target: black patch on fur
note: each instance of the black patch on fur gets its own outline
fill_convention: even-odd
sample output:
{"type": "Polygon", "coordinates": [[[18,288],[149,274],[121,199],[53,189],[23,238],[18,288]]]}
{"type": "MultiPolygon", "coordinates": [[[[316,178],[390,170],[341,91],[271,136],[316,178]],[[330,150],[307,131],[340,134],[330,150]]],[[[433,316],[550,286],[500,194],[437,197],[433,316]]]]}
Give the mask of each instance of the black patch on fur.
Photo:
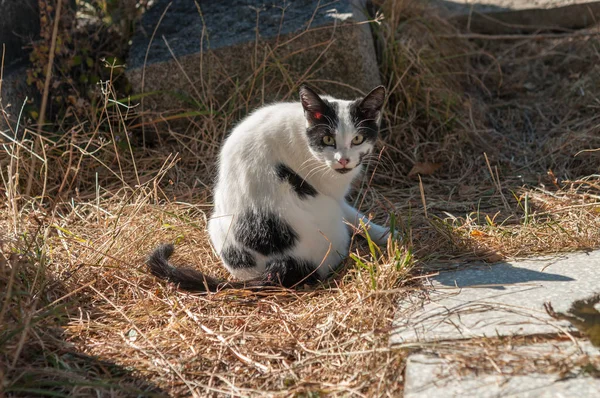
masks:
{"type": "Polygon", "coordinates": [[[284,164],[280,163],[276,165],[277,176],[284,182],[288,182],[300,198],[304,199],[308,197],[315,197],[318,193],[315,188],[296,173],[290,168],[284,164]]]}
{"type": "Polygon", "coordinates": [[[226,247],[222,250],[221,256],[223,260],[226,264],[232,268],[251,268],[256,266],[256,262],[252,254],[246,250],[235,247],[230,245],[226,247]]]}
{"type": "Polygon", "coordinates": [[[322,100],[329,106],[327,107],[330,107],[333,114],[336,118],[336,120],[338,120],[339,108],[339,104],[336,102],[330,102],[326,100],[322,100]]]}
{"type": "Polygon", "coordinates": [[[247,211],[237,219],[233,228],[234,236],[240,244],[263,255],[268,256],[274,253],[280,253],[293,247],[298,238],[297,234],[292,227],[279,217],[271,213],[262,213],[251,211],[247,211]]]}
{"type": "Polygon", "coordinates": [[[264,276],[265,280],[271,283],[275,283],[288,288],[301,284],[314,284],[320,281],[319,275],[316,271],[316,265],[311,262],[288,256],[278,259],[269,260],[266,265],[266,270],[264,276]]]}
{"type": "Polygon", "coordinates": [[[351,103],[349,107],[349,111],[351,120],[358,132],[364,136],[364,142],[368,142],[373,143],[376,141],[378,133],[378,126],[374,118],[369,119],[367,112],[361,110],[360,105],[362,100],[360,99],[351,103]]]}
{"type": "MultiPolygon", "coordinates": [[[[178,267],[171,265],[168,261],[174,250],[174,246],[170,244],[161,244],[148,257],[146,262],[150,272],[160,278],[176,284],[181,289],[197,292],[215,292],[225,289],[240,289],[267,290],[276,286],[282,286],[290,288],[302,284],[313,284],[321,280],[319,276],[315,271],[316,266],[308,261],[300,260],[287,256],[277,259],[272,259],[267,263],[265,272],[258,279],[242,282],[227,282],[206,275],[195,269],[184,267],[178,267]]],[[[224,250],[223,257],[230,255],[243,258],[249,253],[243,250],[234,254],[228,250],[224,250]],[[239,254],[245,252],[246,254],[239,254]]],[[[239,250],[231,246],[234,251],[239,250]]]]}
{"type": "Polygon", "coordinates": [[[307,128],[307,135],[309,139],[309,145],[316,151],[322,151],[329,146],[323,144],[323,137],[327,135],[334,137],[339,124],[338,111],[338,104],[334,102],[330,102],[326,100],[322,100],[323,104],[322,109],[321,107],[322,113],[320,120],[316,120],[309,115],[309,119],[310,127],[307,128]]]}

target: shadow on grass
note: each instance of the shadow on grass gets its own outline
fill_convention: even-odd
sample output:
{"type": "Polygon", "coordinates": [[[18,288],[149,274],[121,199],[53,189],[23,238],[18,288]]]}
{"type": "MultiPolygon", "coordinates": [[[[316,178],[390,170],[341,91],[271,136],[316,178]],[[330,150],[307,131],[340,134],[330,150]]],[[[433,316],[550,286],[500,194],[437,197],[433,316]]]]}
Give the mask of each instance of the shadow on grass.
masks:
{"type": "Polygon", "coordinates": [[[61,281],[46,278],[51,274],[43,271],[40,265],[30,261],[27,254],[15,254],[15,248],[6,249],[0,245],[0,396],[38,396],[43,397],[94,396],[129,397],[133,396],[160,397],[169,395],[139,375],[137,370],[124,367],[110,361],[79,352],[68,340],[65,329],[77,316],[81,302],[86,301],[85,294],[81,292],[69,295],[70,291],[61,281]]]}

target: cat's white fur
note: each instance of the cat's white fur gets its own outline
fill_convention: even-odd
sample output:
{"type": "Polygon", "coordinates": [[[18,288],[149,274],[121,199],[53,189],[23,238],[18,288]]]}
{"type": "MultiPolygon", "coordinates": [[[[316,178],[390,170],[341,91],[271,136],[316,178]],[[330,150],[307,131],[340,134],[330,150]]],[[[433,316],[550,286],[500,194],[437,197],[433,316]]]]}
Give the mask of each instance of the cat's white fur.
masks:
{"type": "MultiPolygon", "coordinates": [[[[345,197],[349,190],[352,180],[360,174],[359,154],[373,144],[365,142],[362,146],[352,147],[351,142],[357,131],[350,119],[348,108],[350,102],[322,96],[331,103],[338,103],[339,127],[336,136],[338,148],[328,148],[322,152],[311,152],[306,134],[307,120],[301,103],[278,103],[258,109],[237,126],[226,140],[220,154],[218,179],[214,192],[214,211],[209,222],[208,229],[215,251],[220,254],[226,245],[240,246],[233,236],[232,227],[235,218],[250,208],[259,211],[267,210],[287,221],[300,238],[288,254],[319,265],[317,272],[322,279],[331,273],[348,254],[349,236],[347,222],[359,228],[359,219],[370,226],[369,234],[377,244],[386,244],[389,230],[373,223],[346,202],[345,197]],[[289,184],[283,184],[273,171],[278,162],[287,165],[319,192],[318,196],[301,199],[289,184]],[[338,161],[341,157],[349,159],[348,167],[354,167],[352,171],[342,175],[333,169],[341,167],[338,161]]],[[[267,257],[255,252],[256,264],[254,268],[234,268],[224,265],[238,279],[247,280],[259,277],[265,270],[267,257]]]]}

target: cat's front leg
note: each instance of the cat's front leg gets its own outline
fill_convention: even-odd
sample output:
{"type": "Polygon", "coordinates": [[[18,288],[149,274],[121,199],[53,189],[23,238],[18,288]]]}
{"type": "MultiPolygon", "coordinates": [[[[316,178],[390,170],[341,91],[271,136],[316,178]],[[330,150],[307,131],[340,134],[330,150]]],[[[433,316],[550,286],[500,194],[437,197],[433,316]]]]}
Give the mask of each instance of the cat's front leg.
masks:
{"type": "Polygon", "coordinates": [[[345,220],[349,222],[354,227],[357,229],[361,229],[360,220],[367,226],[369,237],[378,245],[383,246],[387,244],[388,238],[390,233],[389,229],[379,225],[369,220],[370,219],[343,200],[341,204],[345,220]]]}

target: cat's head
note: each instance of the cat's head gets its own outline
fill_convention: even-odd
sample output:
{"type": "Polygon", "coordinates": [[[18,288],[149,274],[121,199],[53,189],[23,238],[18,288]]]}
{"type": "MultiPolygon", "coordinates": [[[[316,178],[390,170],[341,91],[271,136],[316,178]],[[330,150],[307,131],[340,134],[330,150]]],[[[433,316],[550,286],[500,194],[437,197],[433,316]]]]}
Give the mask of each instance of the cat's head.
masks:
{"type": "Polygon", "coordinates": [[[364,158],[372,151],[377,138],[382,108],[386,94],[384,86],[378,86],[365,96],[354,101],[346,101],[329,98],[322,98],[307,86],[303,84],[299,91],[301,101],[307,123],[306,130],[310,150],[315,157],[337,172],[343,174],[347,173],[362,165],[364,158]]]}

